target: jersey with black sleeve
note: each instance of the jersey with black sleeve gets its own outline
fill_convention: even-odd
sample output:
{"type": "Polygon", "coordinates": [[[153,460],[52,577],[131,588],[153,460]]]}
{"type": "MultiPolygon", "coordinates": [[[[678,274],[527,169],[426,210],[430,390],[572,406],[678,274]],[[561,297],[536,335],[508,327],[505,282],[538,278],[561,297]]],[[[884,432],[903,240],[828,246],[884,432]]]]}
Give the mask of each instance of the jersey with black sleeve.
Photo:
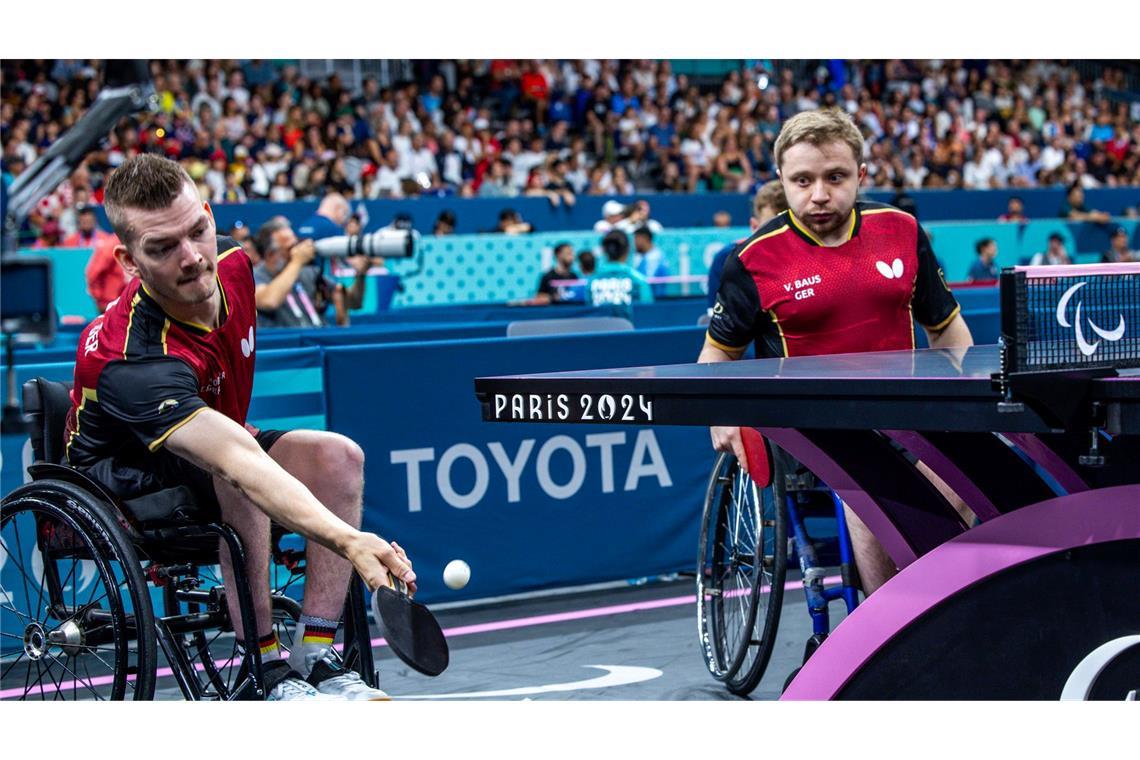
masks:
{"type": "Polygon", "coordinates": [[[80,335],[65,441],[67,462],[84,468],[111,456],[138,462],[161,447],[171,433],[209,407],[244,425],[251,396],[255,358],[256,316],[251,261],[232,238],[219,236],[216,280],[221,293],[220,325],[214,328],[169,318],[138,279],[131,282],[117,300],[80,335]]]}
{"type": "Polygon", "coordinates": [[[913,320],[935,331],[945,328],[959,312],[959,307],[945,280],[926,235],[913,217],[886,204],[859,201],[852,212],[846,240],[838,246],[824,246],[790,210],[779,214],[740,245],[726,263],[707,335],[709,343],[735,355],[755,341],[757,357],[815,355],[915,348],[913,320]]]}

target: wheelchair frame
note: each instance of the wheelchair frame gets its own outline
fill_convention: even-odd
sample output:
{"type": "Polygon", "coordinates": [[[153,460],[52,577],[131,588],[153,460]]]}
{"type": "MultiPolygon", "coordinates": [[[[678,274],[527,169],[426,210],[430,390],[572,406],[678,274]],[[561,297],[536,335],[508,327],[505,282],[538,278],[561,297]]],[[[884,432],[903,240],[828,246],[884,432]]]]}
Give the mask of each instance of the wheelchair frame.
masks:
{"type": "MultiPolygon", "coordinates": [[[[762,489],[740,471],[735,456],[725,452],[717,457],[706,494],[697,562],[697,611],[699,640],[708,671],[732,693],[745,697],[757,687],[767,668],[778,631],[787,566],[793,557],[799,566],[813,632],[805,644],[803,662],[807,662],[830,633],[829,603],[842,600],[849,614],[858,605],[859,583],[842,503],[838,496],[808,472],[787,472],[787,456],[774,456],[772,484],[762,489]],[[827,516],[836,519],[837,537],[822,540],[809,535],[804,518],[816,517],[826,494],[827,516]],[[825,586],[826,567],[839,566],[842,581],[837,585],[825,586]],[[737,596],[747,605],[734,611],[727,600],[737,596]]],[[[798,671],[798,667],[785,681],[785,687],[798,671]]]]}
{"type": "MultiPolygon", "coordinates": [[[[6,541],[0,548],[11,558],[10,539],[22,548],[17,519],[30,513],[43,570],[38,581],[17,556],[15,564],[23,577],[28,609],[22,612],[4,600],[4,658],[0,662],[0,696],[16,692],[4,681],[24,657],[28,663],[22,698],[35,697],[34,686],[42,699],[66,698],[66,689],[79,698],[80,657],[92,655],[107,672],[91,678],[87,661],[82,670],[104,690],[87,683],[84,692],[100,698],[151,700],[157,680],[157,650],[161,649],[182,694],[187,700],[263,699],[268,691],[265,668],[258,645],[252,594],[245,571],[246,554],[236,530],[220,521],[199,519],[187,489],[171,498],[171,489],[124,503],[75,468],[59,463],[52,433],[62,429],[67,385],[35,378],[24,385],[24,411],[32,424],[31,437],[37,461],[29,470],[32,480],[5,496],[0,511],[0,526],[6,541]],[[244,633],[243,654],[218,661],[214,650],[223,633],[234,630],[226,601],[226,593],[236,593],[244,633]],[[92,562],[107,591],[97,599],[78,605],[76,562],[92,562]],[[210,569],[219,563],[219,542],[224,542],[233,561],[233,589],[211,584],[210,569]],[[44,683],[45,669],[57,665],[64,671],[59,679],[48,673],[53,688],[50,694],[44,683]],[[56,563],[72,561],[72,573],[61,577],[56,563]],[[39,673],[38,684],[31,683],[31,663],[39,673]],[[41,583],[33,610],[31,588],[41,583]],[[72,604],[67,603],[68,580],[72,580],[72,604]],[[156,596],[161,598],[162,614],[155,614],[156,596]],[[23,633],[7,630],[11,619],[23,633]]],[[[377,687],[363,582],[354,573],[346,596],[342,658],[345,667],[357,670],[366,684],[377,687]]],[[[301,604],[284,593],[271,593],[275,629],[299,620],[301,604]]],[[[281,548],[274,539],[272,559],[290,573],[286,588],[304,573],[303,554],[281,548]]]]}

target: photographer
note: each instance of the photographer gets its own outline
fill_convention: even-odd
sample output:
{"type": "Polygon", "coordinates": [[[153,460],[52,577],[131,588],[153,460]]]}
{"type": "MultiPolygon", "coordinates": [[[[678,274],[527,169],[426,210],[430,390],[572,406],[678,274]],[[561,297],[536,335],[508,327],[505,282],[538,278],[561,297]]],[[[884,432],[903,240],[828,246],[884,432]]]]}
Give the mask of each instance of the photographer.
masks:
{"type": "Polygon", "coordinates": [[[318,254],[312,239],[299,240],[287,220],[277,217],[263,224],[254,239],[263,261],[254,268],[255,298],[259,326],[298,327],[322,327],[328,325],[324,313],[330,303],[334,306],[337,326],[349,325],[349,308],[359,308],[363,301],[365,281],[370,262],[367,256],[351,256],[344,260],[358,273],[349,289],[323,275],[318,267],[310,265],[318,254]]]}

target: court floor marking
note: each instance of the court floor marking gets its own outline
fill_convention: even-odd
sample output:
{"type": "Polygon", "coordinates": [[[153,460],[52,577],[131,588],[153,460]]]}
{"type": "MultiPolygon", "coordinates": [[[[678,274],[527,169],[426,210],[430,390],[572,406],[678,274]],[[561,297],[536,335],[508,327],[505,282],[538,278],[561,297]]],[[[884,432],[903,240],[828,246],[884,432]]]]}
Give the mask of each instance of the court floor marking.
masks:
{"type": "MultiPolygon", "coordinates": [[[[450,638],[459,636],[551,624],[598,617],[610,616],[696,603],[696,594],[687,595],[625,604],[583,609],[568,612],[518,618],[444,629],[445,637],[450,638]]],[[[803,588],[803,581],[787,581],[784,586],[785,591],[803,588]]],[[[837,583],[841,581],[841,576],[831,576],[824,579],[825,584],[837,583]]],[[[372,639],[372,646],[386,646],[387,642],[382,638],[372,639]]]]}
{"type": "MultiPolygon", "coordinates": [[[[640,602],[583,609],[568,612],[509,619],[444,629],[445,637],[452,638],[460,636],[552,624],[692,604],[696,603],[696,594],[690,594],[640,602]]],[[[110,675],[91,679],[85,682],[92,686],[103,686],[113,682],[114,677],[110,675]]],[[[0,700],[23,695],[23,689],[16,688],[0,691],[0,700]]],[[[785,582],[785,591],[803,588],[803,581],[796,580],[785,582]]],[[[172,668],[164,667],[157,670],[157,678],[173,676],[172,668]]],[[[378,637],[369,641],[372,647],[387,646],[386,638],[378,637]]],[[[231,664],[230,659],[220,659],[214,662],[216,667],[225,667],[231,664]]],[[[840,576],[829,576],[823,580],[828,584],[840,582],[840,576]]],[[[66,682],[59,685],[61,691],[73,688],[75,682],[66,682]]],[[[200,671],[204,669],[204,665],[198,664],[194,668],[200,671]]],[[[132,681],[136,678],[131,675],[127,679],[132,681]]]]}

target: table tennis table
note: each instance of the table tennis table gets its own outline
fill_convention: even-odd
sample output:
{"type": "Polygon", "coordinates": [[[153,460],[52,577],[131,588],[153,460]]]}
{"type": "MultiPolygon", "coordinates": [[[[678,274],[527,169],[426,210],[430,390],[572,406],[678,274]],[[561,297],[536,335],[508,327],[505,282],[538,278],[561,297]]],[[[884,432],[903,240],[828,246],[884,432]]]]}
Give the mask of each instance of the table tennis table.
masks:
{"type": "Polygon", "coordinates": [[[992,377],[1002,369],[1003,351],[997,345],[955,349],[932,349],[476,378],[475,389],[486,421],[643,425],[752,425],[824,480],[867,524],[901,570],[837,627],[784,691],[783,699],[1054,699],[1080,691],[1079,697],[1116,697],[1140,686],[1140,439],[1140,379],[1135,370],[1056,372],[1019,385],[1018,403],[992,377]],[[916,468],[919,460],[953,489],[979,519],[968,527],[947,500],[916,468]]]}

